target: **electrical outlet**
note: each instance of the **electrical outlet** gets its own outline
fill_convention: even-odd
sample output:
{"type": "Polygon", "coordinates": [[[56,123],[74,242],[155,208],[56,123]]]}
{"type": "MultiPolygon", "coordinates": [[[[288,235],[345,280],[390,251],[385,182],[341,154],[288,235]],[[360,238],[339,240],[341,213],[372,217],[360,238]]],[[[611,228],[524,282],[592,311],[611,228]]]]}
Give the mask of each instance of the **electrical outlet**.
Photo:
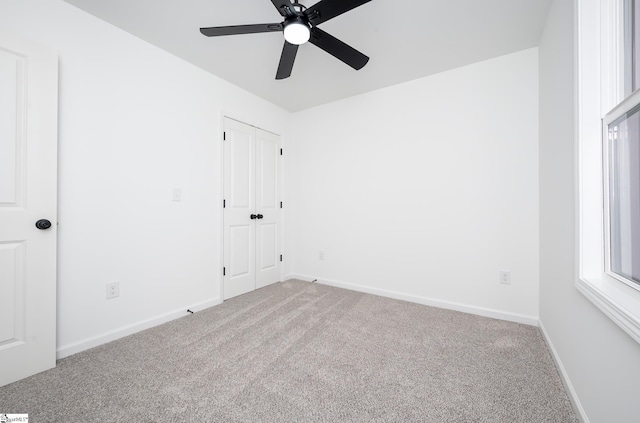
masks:
{"type": "Polygon", "coordinates": [[[499,282],[500,284],[511,285],[511,272],[509,271],[499,271],[499,282]]]}
{"type": "Polygon", "coordinates": [[[106,298],[109,299],[115,298],[119,296],[119,282],[114,282],[106,284],[106,298]]]}
{"type": "Polygon", "coordinates": [[[318,255],[318,259],[320,260],[324,260],[324,251],[319,251],[318,255]]]}

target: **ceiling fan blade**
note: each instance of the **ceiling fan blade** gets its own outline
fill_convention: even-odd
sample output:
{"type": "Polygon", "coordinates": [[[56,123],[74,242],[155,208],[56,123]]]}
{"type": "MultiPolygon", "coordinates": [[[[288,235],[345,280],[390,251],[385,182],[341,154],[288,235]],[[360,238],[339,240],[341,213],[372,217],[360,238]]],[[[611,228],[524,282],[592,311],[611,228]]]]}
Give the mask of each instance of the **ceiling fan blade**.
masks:
{"type": "Polygon", "coordinates": [[[345,43],[316,27],[311,28],[311,37],[308,41],[342,61],[353,68],[358,70],[365,66],[369,60],[369,57],[356,50],[345,43]]]}
{"type": "Polygon", "coordinates": [[[297,52],[299,46],[285,41],[283,49],[276,76],[277,80],[288,78],[291,74],[297,52]]]}
{"type": "Polygon", "coordinates": [[[314,26],[333,18],[368,2],[372,0],[323,0],[309,8],[303,12],[304,14],[314,26]]]}
{"type": "Polygon", "coordinates": [[[218,27],[200,28],[200,32],[204,35],[209,37],[218,36],[258,33],[269,32],[282,31],[284,26],[280,23],[273,23],[271,24],[256,24],[246,25],[224,26],[218,27]]]}
{"type": "Polygon", "coordinates": [[[297,16],[301,15],[295,10],[291,1],[287,0],[271,0],[274,5],[278,11],[283,17],[297,16]]]}

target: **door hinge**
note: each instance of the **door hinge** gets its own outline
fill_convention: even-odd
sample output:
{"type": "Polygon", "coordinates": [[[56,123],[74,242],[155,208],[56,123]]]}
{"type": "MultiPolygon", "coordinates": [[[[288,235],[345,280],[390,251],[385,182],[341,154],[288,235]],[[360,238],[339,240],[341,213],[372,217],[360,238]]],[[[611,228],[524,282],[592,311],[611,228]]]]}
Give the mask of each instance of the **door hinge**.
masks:
{"type": "Polygon", "coordinates": [[[226,267],[223,267],[223,276],[226,276],[226,267]]]}
{"type": "Polygon", "coordinates": [[[223,208],[226,208],[226,201],[227,200],[223,199],[223,208]]]}
{"type": "Polygon", "coordinates": [[[223,141],[227,140],[226,139],[226,132],[223,132],[223,141]]]}
{"type": "Polygon", "coordinates": [[[283,260],[283,255],[280,255],[280,262],[284,261],[283,260]]]}
{"type": "Polygon", "coordinates": [[[281,157],[283,154],[283,150],[281,147],[280,152],[281,157]]]}
{"type": "Polygon", "coordinates": [[[281,200],[280,205],[281,210],[283,207],[283,203],[281,200]]]}

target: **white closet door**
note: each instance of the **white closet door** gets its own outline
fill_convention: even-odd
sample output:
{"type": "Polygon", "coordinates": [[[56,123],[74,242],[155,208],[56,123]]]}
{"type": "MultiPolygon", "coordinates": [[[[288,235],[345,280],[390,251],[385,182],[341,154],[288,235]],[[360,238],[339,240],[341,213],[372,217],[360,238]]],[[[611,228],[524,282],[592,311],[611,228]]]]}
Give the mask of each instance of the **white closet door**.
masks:
{"type": "Polygon", "coordinates": [[[224,222],[224,261],[225,273],[223,277],[223,298],[228,299],[255,289],[255,219],[249,218],[255,211],[255,128],[237,121],[225,118],[224,163],[224,198],[225,204],[223,216],[224,222]]]}
{"type": "Polygon", "coordinates": [[[0,386],[10,383],[55,366],[56,354],[56,242],[57,226],[57,55],[32,43],[0,32],[0,386]]]}
{"type": "Polygon", "coordinates": [[[225,206],[223,215],[224,223],[224,255],[223,298],[228,299],[270,284],[280,280],[280,205],[278,185],[280,150],[280,140],[279,136],[225,117],[224,126],[224,198],[225,206]]]}
{"type": "Polygon", "coordinates": [[[280,139],[277,135],[258,129],[256,133],[256,209],[261,217],[256,222],[256,287],[259,288],[280,281],[280,246],[279,242],[280,224],[280,207],[278,187],[278,165],[280,157],[280,139]]]}

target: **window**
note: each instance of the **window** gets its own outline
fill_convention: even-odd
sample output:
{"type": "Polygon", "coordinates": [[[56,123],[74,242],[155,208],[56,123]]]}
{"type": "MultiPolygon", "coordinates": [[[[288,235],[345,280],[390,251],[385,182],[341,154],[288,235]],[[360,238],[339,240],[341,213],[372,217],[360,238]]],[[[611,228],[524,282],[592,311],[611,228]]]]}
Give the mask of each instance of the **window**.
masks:
{"type": "Polygon", "coordinates": [[[640,289],[640,98],[632,93],[637,90],[640,83],[640,0],[624,0],[621,6],[623,27],[617,38],[622,40],[620,48],[622,61],[619,67],[623,86],[621,103],[604,118],[603,144],[605,192],[605,245],[606,269],[609,274],[633,287],[640,289]]]}
{"type": "Polygon", "coordinates": [[[625,96],[627,96],[640,87],[640,0],[625,0],[624,5],[624,60],[626,65],[624,66],[625,96]]]}
{"type": "Polygon", "coordinates": [[[605,216],[607,269],[610,274],[623,282],[640,289],[640,108],[636,95],[625,103],[634,108],[630,110],[623,106],[608,115],[605,119],[605,129],[603,150],[605,157],[605,216]]]}
{"type": "Polygon", "coordinates": [[[609,317],[640,343],[640,88],[640,0],[577,0],[577,92],[578,96],[577,137],[578,186],[577,209],[578,276],[576,287],[609,317]]]}

